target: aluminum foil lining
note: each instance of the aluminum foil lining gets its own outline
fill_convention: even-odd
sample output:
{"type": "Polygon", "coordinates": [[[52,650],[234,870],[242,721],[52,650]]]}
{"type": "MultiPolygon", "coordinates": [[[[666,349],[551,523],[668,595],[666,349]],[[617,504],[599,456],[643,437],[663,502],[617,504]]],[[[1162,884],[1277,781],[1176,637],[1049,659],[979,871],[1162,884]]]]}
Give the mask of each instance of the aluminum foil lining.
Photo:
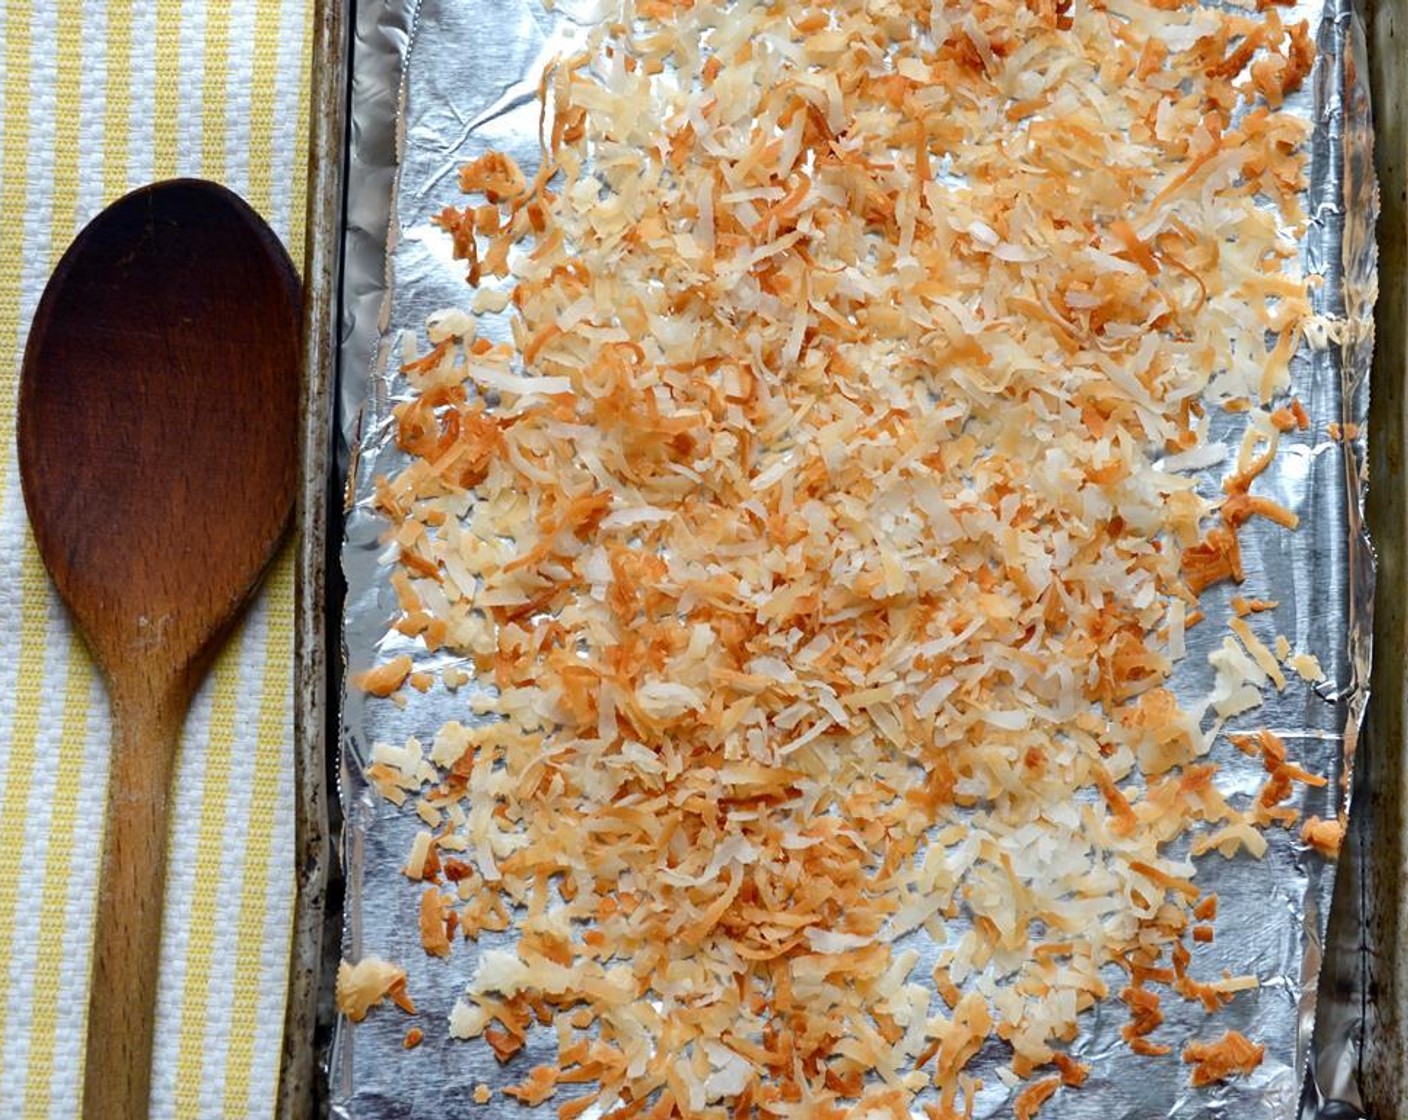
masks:
{"type": "MultiPolygon", "coordinates": [[[[448,235],[429,224],[432,214],[461,200],[454,171],[489,148],[508,150],[531,175],[538,159],[536,90],[542,66],[580,33],[572,2],[545,8],[541,0],[357,0],[355,17],[339,418],[348,500],[342,558],[347,587],[342,640],[349,673],[403,651],[432,671],[455,662],[386,632],[396,607],[379,538],[386,526],[367,504],[373,478],[400,466],[389,416],[406,389],[396,372],[405,346],[424,347],[426,316],[470,301],[462,265],[452,261],[448,235]]],[[[1353,0],[1299,0],[1282,18],[1318,27],[1319,56],[1311,80],[1287,107],[1314,123],[1304,265],[1325,280],[1315,293],[1318,312],[1343,322],[1340,338],[1324,349],[1303,348],[1292,363],[1294,389],[1314,420],[1310,431],[1288,440],[1258,488],[1301,515],[1295,534],[1255,519],[1242,531],[1249,579],[1239,590],[1224,585],[1203,597],[1209,623],[1195,629],[1172,686],[1185,701],[1207,694],[1212,681],[1205,653],[1222,639],[1233,593],[1277,599],[1276,626],[1298,649],[1316,654],[1329,679],[1313,688],[1297,681],[1233,724],[1234,729],[1269,727],[1284,737],[1303,766],[1332,778],[1325,790],[1299,788],[1295,804],[1305,816],[1333,817],[1340,805],[1367,695],[1373,567],[1361,520],[1375,276],[1375,188],[1362,30],[1353,0]],[[1336,441],[1326,435],[1332,421],[1354,436],[1336,441]]],[[[1190,1039],[1237,1028],[1267,1045],[1266,1059],[1255,1074],[1212,1089],[1192,1090],[1177,1051],[1159,1060],[1133,1056],[1118,1035],[1126,1011],[1107,1005],[1088,1014],[1074,1052],[1092,1068],[1086,1087],[1062,1099],[1061,1120],[1221,1117],[1256,1120],[1357,1115],[1358,1002],[1332,987],[1316,1030],[1317,985],[1336,867],[1302,848],[1294,834],[1273,828],[1265,859],[1207,857],[1197,880],[1221,896],[1217,941],[1198,957],[1200,973],[1254,973],[1262,984],[1209,1019],[1199,1006],[1165,999],[1171,1036],[1190,1039]]],[[[438,686],[403,707],[347,689],[343,694],[340,793],[347,819],[341,851],[347,878],[344,957],[373,953],[404,965],[426,1040],[413,1051],[402,1047],[409,1021],[396,1011],[376,1012],[358,1026],[340,1021],[330,1065],[332,1115],[359,1120],[474,1115],[473,1087],[501,1088],[555,1053],[550,1037],[537,1037],[505,1068],[484,1043],[450,1040],[446,1017],[474,970],[476,951],[505,943],[489,935],[457,945],[449,960],[428,957],[419,944],[416,892],[400,872],[420,818],[377,797],[361,774],[375,741],[429,740],[445,720],[467,717],[466,703],[438,686]]],[[[1224,790],[1254,794],[1262,780],[1260,761],[1244,758],[1223,739],[1215,749],[1224,790]]],[[[975,1115],[1011,1115],[1011,1095],[992,1071],[1006,1056],[991,1046],[970,1069],[987,1083],[975,1115]]],[[[1351,919],[1341,952],[1358,953],[1360,941],[1351,919]]],[[[1216,469],[1204,481],[1210,492],[1221,482],[1216,469]]]]}

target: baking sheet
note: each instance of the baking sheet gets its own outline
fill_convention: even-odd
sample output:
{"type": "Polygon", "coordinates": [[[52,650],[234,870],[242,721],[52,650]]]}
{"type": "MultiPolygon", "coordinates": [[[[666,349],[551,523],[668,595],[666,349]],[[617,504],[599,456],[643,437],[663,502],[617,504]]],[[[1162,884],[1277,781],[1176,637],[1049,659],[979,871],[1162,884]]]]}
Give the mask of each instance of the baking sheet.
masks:
{"type": "Polygon", "coordinates": [[[1348,905],[1333,913],[1338,942],[1356,947],[1360,967],[1337,969],[1327,975],[1336,997],[1327,1020],[1337,1019],[1340,1006],[1347,1001],[1359,1014],[1359,1089],[1365,1114],[1379,1119],[1408,1115],[1408,954],[1401,950],[1408,932],[1408,768],[1404,747],[1408,739],[1408,657],[1403,638],[1408,632],[1408,494],[1404,487],[1405,393],[1408,388],[1408,292],[1400,280],[1408,271],[1408,10],[1400,0],[1365,0],[1369,71],[1374,110],[1375,168],[1381,186],[1378,234],[1380,275],[1386,278],[1375,313],[1377,325],[1372,373],[1374,402],[1369,421],[1369,487],[1365,511],[1377,556],[1377,587],[1374,623],[1373,697],[1367,711],[1355,770],[1355,805],[1349,853],[1353,888],[1346,891],[1348,905]]]}
{"type": "Polygon", "coordinates": [[[345,153],[348,6],[341,0],[315,0],[313,8],[313,65],[310,91],[308,192],[305,229],[302,337],[303,368],[300,403],[300,485],[295,512],[297,531],[296,557],[294,767],[295,791],[294,903],[282,1045],[275,1113],[278,1120],[305,1120],[315,1114],[318,1046],[326,1046],[331,1017],[322,1015],[320,980],[328,945],[325,905],[331,862],[327,770],[330,679],[328,652],[337,648],[329,633],[327,578],[331,573],[329,520],[333,446],[336,438],[332,402],[339,347],[339,281],[345,153]]]}
{"type": "MultiPolygon", "coordinates": [[[[379,561],[382,525],[364,504],[373,477],[398,465],[387,419],[401,387],[394,374],[407,334],[422,346],[427,314],[469,302],[462,266],[451,262],[447,235],[430,225],[429,216],[461,200],[453,171],[488,148],[507,149],[531,173],[537,158],[536,72],[573,30],[570,5],[549,17],[535,0],[365,0],[357,5],[340,415],[351,485],[342,563],[349,584],[343,638],[349,671],[414,645],[383,637],[395,603],[379,561]]],[[[1326,791],[1307,790],[1296,803],[1306,815],[1334,816],[1345,756],[1352,751],[1366,694],[1372,571],[1360,524],[1363,440],[1331,441],[1326,426],[1365,419],[1373,295],[1372,184],[1362,42],[1349,0],[1305,0],[1283,18],[1319,26],[1320,62],[1293,108],[1316,121],[1309,211],[1316,217],[1304,249],[1307,269],[1325,276],[1316,310],[1351,322],[1343,345],[1299,354],[1293,367],[1294,387],[1316,424],[1281,454],[1258,488],[1299,512],[1303,528],[1293,535],[1253,521],[1243,532],[1251,578],[1237,593],[1281,599],[1276,629],[1319,658],[1330,680],[1316,690],[1295,684],[1238,723],[1245,728],[1268,726],[1284,736],[1306,768],[1334,777],[1326,791]]],[[[1272,830],[1266,859],[1206,860],[1198,878],[1222,895],[1218,941],[1198,958],[1200,971],[1256,972],[1264,984],[1217,1015],[1214,1029],[1237,1028],[1268,1044],[1267,1059],[1254,1076],[1215,1090],[1192,1092],[1177,1053],[1158,1060],[1132,1058],[1118,1036],[1125,1010],[1106,1006],[1092,1013],[1074,1051],[1093,1066],[1086,1089],[1063,1100],[1061,1116],[1284,1117],[1315,1110],[1321,1097],[1357,1104],[1354,1006],[1345,1000],[1336,1030],[1321,1029],[1320,1052],[1310,1061],[1317,972],[1335,868],[1302,851],[1291,834],[1272,830]]],[[[448,1040],[444,1020],[474,968],[475,947],[465,942],[448,961],[428,958],[419,946],[417,892],[399,872],[420,819],[375,797],[359,774],[373,742],[430,737],[447,718],[464,718],[464,703],[436,688],[404,709],[350,691],[343,696],[341,794],[347,817],[343,854],[348,880],[344,956],[373,952],[407,966],[427,1041],[414,1052],[401,1048],[407,1022],[394,1012],[340,1027],[330,1070],[334,1115],[363,1118],[458,1115],[467,1110],[473,1085],[506,1085],[552,1052],[532,1045],[505,1071],[482,1043],[448,1040]]],[[[1204,596],[1211,623],[1197,629],[1174,684],[1185,699],[1208,691],[1207,644],[1220,643],[1232,588],[1204,596]]],[[[1216,749],[1225,788],[1257,789],[1261,764],[1243,759],[1223,740],[1216,749]]],[[[1206,1036],[1205,1016],[1190,1005],[1165,1001],[1173,1035],[1206,1036]]],[[[988,1076],[977,1116],[1010,1114],[1007,1089],[988,1076]]],[[[421,656],[425,668],[443,667],[446,658],[421,656]]]]}

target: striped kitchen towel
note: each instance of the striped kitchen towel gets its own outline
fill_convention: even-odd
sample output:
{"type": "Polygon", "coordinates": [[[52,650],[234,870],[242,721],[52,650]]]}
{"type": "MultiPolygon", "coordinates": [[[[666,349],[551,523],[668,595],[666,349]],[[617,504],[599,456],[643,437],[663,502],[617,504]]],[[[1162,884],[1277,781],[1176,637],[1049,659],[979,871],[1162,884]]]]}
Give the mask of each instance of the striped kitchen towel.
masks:
{"type": "MultiPolygon", "coordinates": [[[[216,179],[245,196],[299,256],[302,248],[312,0],[0,0],[0,606],[0,1116],[74,1118],[80,1110],[84,1015],[109,737],[105,694],[54,593],[29,535],[15,459],[14,433],[18,376],[28,325],[48,275],[81,226],[106,203],[143,182],[182,174],[216,179]]],[[[285,550],[253,608],[196,699],[185,733],[175,799],[158,1015],[153,1117],[261,1117],[271,1116],[278,1067],[293,890],[292,677],[293,557],[285,550]]]]}

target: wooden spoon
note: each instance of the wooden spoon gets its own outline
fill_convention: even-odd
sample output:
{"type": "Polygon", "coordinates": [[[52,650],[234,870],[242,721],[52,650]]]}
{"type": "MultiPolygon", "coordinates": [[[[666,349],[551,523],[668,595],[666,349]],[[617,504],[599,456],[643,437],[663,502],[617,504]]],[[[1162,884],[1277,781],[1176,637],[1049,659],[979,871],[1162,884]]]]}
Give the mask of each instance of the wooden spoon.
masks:
{"type": "Polygon", "coordinates": [[[299,286],[293,266],[276,236],[243,201],[219,185],[175,179],[143,188],[115,202],[82,231],[59,264],[40,301],[25,354],[19,399],[18,452],[25,500],[42,557],[106,679],[114,724],[88,1020],[83,1114],[89,1120],[145,1120],[148,1113],[170,789],[184,716],[198,683],[270,561],[288,524],[295,484],[299,358],[299,286]]]}

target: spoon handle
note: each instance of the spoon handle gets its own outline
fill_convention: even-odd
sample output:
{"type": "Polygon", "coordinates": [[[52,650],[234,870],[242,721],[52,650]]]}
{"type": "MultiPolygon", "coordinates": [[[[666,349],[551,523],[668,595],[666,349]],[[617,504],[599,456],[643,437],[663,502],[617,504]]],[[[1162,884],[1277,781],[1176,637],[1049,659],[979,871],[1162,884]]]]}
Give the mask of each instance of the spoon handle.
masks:
{"type": "Polygon", "coordinates": [[[83,1106],[84,1120],[148,1120],[168,830],[168,802],[186,704],[157,696],[154,690],[112,688],[113,740],[88,1013],[83,1106]]]}

